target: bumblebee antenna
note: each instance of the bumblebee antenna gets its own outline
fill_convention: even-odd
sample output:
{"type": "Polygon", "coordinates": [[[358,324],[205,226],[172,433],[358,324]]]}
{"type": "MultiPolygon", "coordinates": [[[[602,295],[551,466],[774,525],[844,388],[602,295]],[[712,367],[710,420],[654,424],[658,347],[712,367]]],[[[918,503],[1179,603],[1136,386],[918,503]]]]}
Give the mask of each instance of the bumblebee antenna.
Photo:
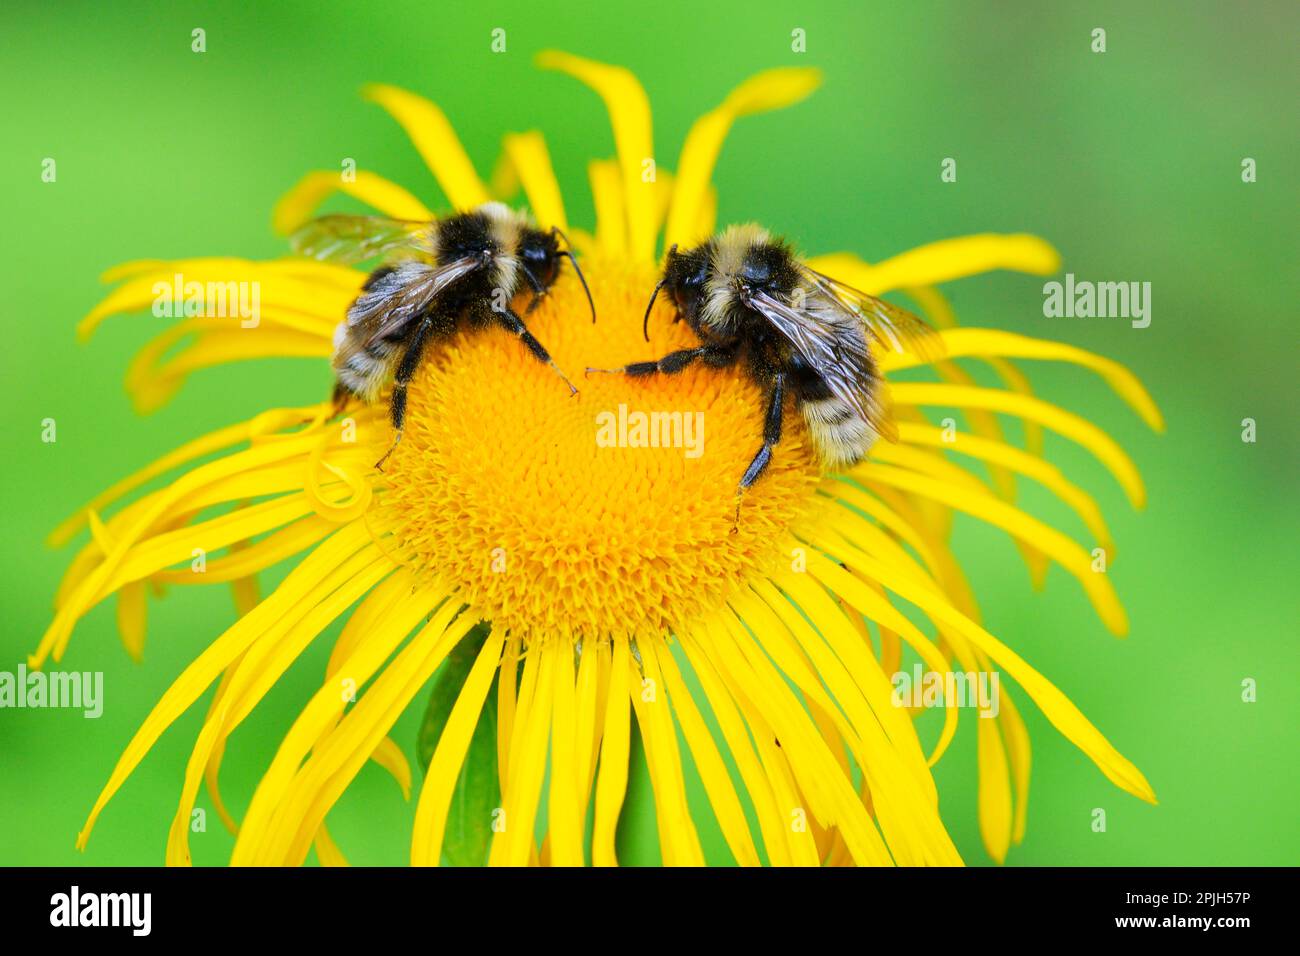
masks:
{"type": "Polygon", "coordinates": [[[589,306],[591,311],[593,325],[596,321],[596,313],[593,300],[588,286],[581,270],[577,263],[576,259],[571,252],[566,251],[559,254],[569,259],[579,280],[583,287],[589,302],[589,306]]]}
{"type": "MultiPolygon", "coordinates": [[[[659,292],[668,280],[666,275],[658,283],[655,287],[650,301],[647,308],[643,322],[643,335],[646,341],[649,342],[648,327],[650,313],[657,298],[659,292]]],[[[676,254],[678,244],[674,243],[665,255],[665,262],[671,260],[676,254]]],[[[674,317],[674,323],[681,319],[680,312],[674,317]]]]}
{"type": "Polygon", "coordinates": [[[658,295],[660,291],[667,281],[666,278],[660,280],[656,285],[653,291],[652,296],[645,312],[643,323],[643,335],[646,341],[649,343],[648,326],[650,315],[658,295]]]}
{"type": "Polygon", "coordinates": [[[569,259],[588,299],[592,317],[592,323],[596,323],[596,312],[591,294],[582,272],[571,250],[572,246],[566,234],[556,226],[552,226],[551,234],[562,238],[568,248],[558,254],[569,259]]]}

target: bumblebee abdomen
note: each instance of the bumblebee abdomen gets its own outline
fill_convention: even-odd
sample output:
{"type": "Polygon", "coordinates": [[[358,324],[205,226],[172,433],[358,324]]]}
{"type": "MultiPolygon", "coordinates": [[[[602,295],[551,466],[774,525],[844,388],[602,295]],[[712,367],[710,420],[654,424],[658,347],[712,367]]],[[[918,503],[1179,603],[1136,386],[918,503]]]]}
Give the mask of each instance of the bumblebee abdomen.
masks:
{"type": "Polygon", "coordinates": [[[345,321],[337,326],[334,335],[334,350],[332,358],[332,365],[338,381],[352,394],[367,402],[373,400],[390,378],[397,356],[398,343],[382,340],[365,345],[358,339],[355,328],[345,321]]]}
{"type": "Polygon", "coordinates": [[[805,419],[818,460],[829,470],[844,470],[864,460],[878,436],[868,421],[850,404],[836,397],[799,401],[799,407],[805,419]]]}

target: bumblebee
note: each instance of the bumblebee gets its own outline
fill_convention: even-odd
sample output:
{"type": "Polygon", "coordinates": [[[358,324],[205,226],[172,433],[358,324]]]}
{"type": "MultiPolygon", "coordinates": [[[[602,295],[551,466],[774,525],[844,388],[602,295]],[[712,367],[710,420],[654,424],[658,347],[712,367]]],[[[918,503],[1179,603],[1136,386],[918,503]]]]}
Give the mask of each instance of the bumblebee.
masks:
{"type": "Polygon", "coordinates": [[[785,399],[788,394],[805,419],[817,458],[827,470],[842,470],[861,462],[879,436],[895,442],[898,434],[890,412],[886,388],[871,346],[935,355],[939,337],[917,316],[813,270],[785,243],[757,225],[739,225],[685,252],[672,247],[645,314],[646,341],[651,310],[661,290],[671,296],[679,320],[684,319],[702,341],[698,347],[675,351],[655,361],[636,362],[617,369],[587,369],[635,376],[675,374],[697,362],[722,369],[740,361],[766,394],[762,444],[738,483],[740,492],[753,485],[764,472],[781,437],[785,399]]]}
{"type": "Polygon", "coordinates": [[[531,290],[533,297],[524,314],[530,315],[557,279],[562,259],[568,258],[587,294],[595,322],[594,302],[572,252],[558,243],[564,237],[556,227],[546,232],[534,226],[526,215],[495,202],[434,221],[411,221],[372,216],[331,215],[312,220],[291,237],[294,251],[312,258],[352,264],[382,256],[383,263],[370,274],[334,335],[335,402],[340,408],[350,396],[371,403],[391,380],[390,412],[395,435],[392,445],[376,465],[380,469],[402,438],[409,384],[429,343],[448,338],[465,321],[478,325],[498,325],[517,337],[538,360],[552,367],[574,395],[577,390],[510,305],[518,291],[531,290]]]}

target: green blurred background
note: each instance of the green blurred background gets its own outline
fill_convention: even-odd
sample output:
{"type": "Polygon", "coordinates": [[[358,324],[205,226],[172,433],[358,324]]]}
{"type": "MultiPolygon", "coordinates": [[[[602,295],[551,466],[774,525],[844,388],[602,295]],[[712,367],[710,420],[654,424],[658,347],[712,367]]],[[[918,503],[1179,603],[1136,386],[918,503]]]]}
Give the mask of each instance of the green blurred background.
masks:
{"type": "MultiPolygon", "coordinates": [[[[1133,621],[1128,641],[1108,637],[1075,583],[1057,568],[1037,595],[1007,538],[960,520],[956,539],[991,629],[1058,684],[1150,779],[1162,802],[1152,808],[1115,789],[1019,695],[1035,745],[1028,835],[1011,864],[1284,864],[1298,861],[1295,544],[1296,38],[1300,8],[1288,3],[910,4],[887,10],[856,3],[490,4],[346,4],[8,3],[0,13],[0,84],[6,105],[0,153],[5,275],[0,290],[9,407],[4,417],[1,670],[14,670],[49,622],[50,600],[68,556],[42,545],[52,525],[103,487],[185,440],[273,405],[315,401],[327,387],[328,370],[312,362],[253,363],[199,374],[158,414],[136,417],[120,385],[127,360],[160,326],[150,315],[112,321],[86,346],[76,344],[72,327],[103,293],[97,274],[123,259],[223,254],[274,257],[285,249],[268,227],[271,204],[309,168],[337,169],[346,156],[407,186],[436,208],[444,201],[395,123],[356,95],[364,81],[389,81],[432,97],[449,115],[485,176],[506,130],[544,129],[574,223],[590,225],[585,161],[613,153],[603,107],[572,79],[533,68],[533,53],[552,46],[632,68],[649,91],[661,164],[671,168],[688,125],[750,72],[776,65],[820,66],[826,85],[797,108],[740,122],[717,169],[721,222],[758,219],[815,252],[850,249],[874,260],[934,239],[980,231],[1033,231],[1054,241],[1078,279],[1151,281],[1154,321],[1142,331],[1121,320],[1043,318],[1042,279],[999,272],[946,287],[963,323],[1012,329],[1077,344],[1123,361],[1145,381],[1168,417],[1168,434],[1154,436],[1087,371],[1035,365],[1032,380],[1045,396],[1096,420],[1130,450],[1149,484],[1150,507],[1138,515],[1092,458],[1049,435],[1049,455],[1100,499],[1120,546],[1110,573],[1133,621]],[[957,158],[958,182],[940,183],[942,158],[957,158]],[[1090,52],[1092,28],[1107,29],[1107,53],[1090,52]],[[40,422],[57,419],[58,443],[42,443],[40,422]],[[57,159],[57,183],[41,182],[42,158],[57,159]],[[507,30],[507,53],[489,51],[493,28],[507,30]],[[1242,158],[1257,160],[1258,182],[1242,183],[1242,158]],[[1258,681],[1258,702],[1241,702],[1242,679],[1258,681]],[[207,53],[190,52],[193,28],[206,29],[207,53]],[[1258,442],[1240,440],[1244,417],[1258,421],[1258,442]],[[1095,807],[1108,811],[1107,833],[1090,829],[1095,807]],[[793,28],[806,30],[807,53],[791,52],[793,28]]],[[[81,622],[62,668],[105,671],[106,711],[99,721],[68,711],[0,711],[0,864],[158,864],[203,704],[168,732],[105,813],[84,856],[72,847],[79,825],[131,734],[178,673],[233,617],[228,588],[180,590],[152,605],[145,663],[134,666],[117,643],[111,602],[81,622]]],[[[383,772],[369,766],[330,817],[333,834],[355,863],[404,863],[412,811],[383,772]]],[[[328,641],[321,640],[233,739],[222,779],[228,802],[241,809],[284,731],[319,680],[328,641]]],[[[967,861],[987,864],[976,824],[974,726],[968,720],[937,772],[947,824],[967,861]]],[[[196,864],[226,861],[232,842],[211,814],[207,833],[191,837],[196,864]]],[[[1024,501],[1077,536],[1072,519],[1030,488],[1024,501]]],[[[645,799],[631,859],[652,861],[645,799]]],[[[418,706],[395,732],[413,754],[418,706]]]]}

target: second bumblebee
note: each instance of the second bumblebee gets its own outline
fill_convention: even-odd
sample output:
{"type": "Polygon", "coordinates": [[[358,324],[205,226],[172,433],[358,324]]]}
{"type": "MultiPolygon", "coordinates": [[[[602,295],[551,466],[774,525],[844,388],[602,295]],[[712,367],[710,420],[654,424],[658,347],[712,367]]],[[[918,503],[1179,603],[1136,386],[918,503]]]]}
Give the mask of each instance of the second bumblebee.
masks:
{"type": "Polygon", "coordinates": [[[496,202],[434,221],[411,221],[372,216],[326,215],[307,224],[293,236],[294,250],[309,257],[351,264],[382,256],[384,262],[369,276],[334,335],[333,367],[336,375],[336,402],[353,396],[370,403],[391,380],[393,384],[390,406],[395,438],[387,454],[376,465],[380,468],[401,439],[405,420],[407,389],[430,341],[447,337],[465,319],[479,325],[497,324],[518,338],[538,360],[552,367],[573,393],[577,391],[510,305],[517,291],[530,290],[534,296],[524,314],[529,314],[556,281],[562,258],[568,258],[585,290],[586,284],[571,252],[559,246],[560,230],[541,231],[523,214],[496,202]]]}
{"type": "Polygon", "coordinates": [[[932,330],[913,314],[837,281],[809,267],[783,242],[756,225],[737,225],[689,250],[670,249],[645,317],[647,334],[651,309],[661,289],[670,295],[678,313],[703,341],[698,347],[675,351],[658,360],[632,363],[614,371],[633,376],[676,373],[697,362],[720,368],[740,361],[766,394],[762,444],[738,483],[741,490],[752,485],[766,468],[781,437],[784,401],[789,393],[806,422],[818,460],[829,470],[845,469],[863,460],[878,437],[897,440],[884,382],[871,348],[873,343],[886,349],[934,354],[939,346],[932,330]]]}

